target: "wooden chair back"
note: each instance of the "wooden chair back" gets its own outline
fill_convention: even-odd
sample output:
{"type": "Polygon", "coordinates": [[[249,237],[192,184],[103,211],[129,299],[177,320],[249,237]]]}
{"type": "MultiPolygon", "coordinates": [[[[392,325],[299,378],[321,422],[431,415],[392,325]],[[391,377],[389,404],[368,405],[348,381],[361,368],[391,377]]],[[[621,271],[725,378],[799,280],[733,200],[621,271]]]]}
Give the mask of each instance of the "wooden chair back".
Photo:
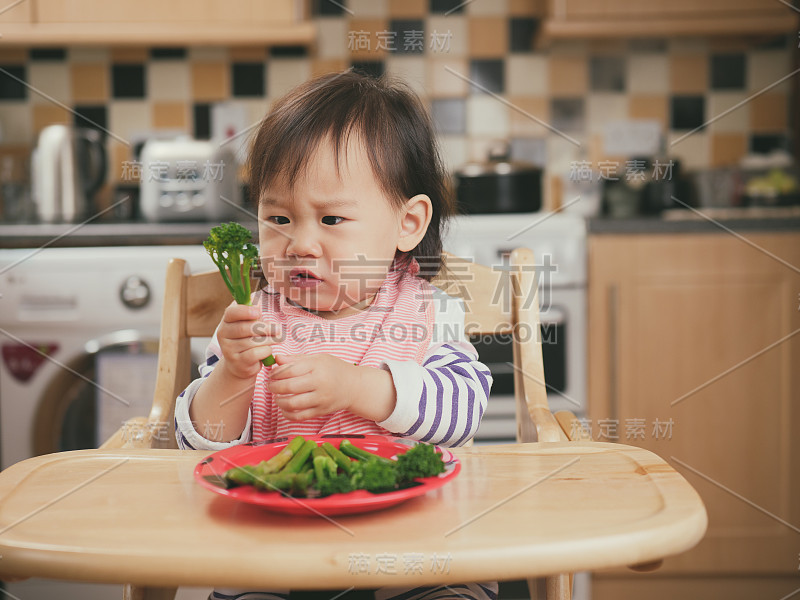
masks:
{"type": "MultiPolygon", "coordinates": [[[[476,264],[472,261],[446,254],[442,272],[432,283],[449,294],[463,298],[466,310],[465,329],[471,335],[496,334],[510,334],[513,346],[514,388],[517,405],[517,439],[521,441],[557,441],[565,439],[563,431],[551,413],[547,402],[539,325],[537,283],[532,252],[524,247],[511,252],[508,268],[499,269],[476,264]]],[[[196,374],[191,373],[190,339],[194,337],[211,337],[224,311],[231,301],[231,296],[217,270],[190,275],[186,261],[172,258],[167,268],[155,396],[150,415],[129,425],[127,439],[111,439],[103,447],[176,447],[173,424],[175,400],[196,374]],[[131,437],[130,430],[140,430],[140,435],[131,437]]]]}

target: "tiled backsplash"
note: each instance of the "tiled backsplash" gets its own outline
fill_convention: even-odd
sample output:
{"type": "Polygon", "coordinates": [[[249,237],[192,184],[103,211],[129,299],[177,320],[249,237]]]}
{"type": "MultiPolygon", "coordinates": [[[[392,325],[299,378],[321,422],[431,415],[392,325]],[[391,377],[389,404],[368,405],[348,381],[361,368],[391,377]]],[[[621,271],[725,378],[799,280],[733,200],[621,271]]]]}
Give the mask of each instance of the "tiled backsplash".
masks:
{"type": "Polygon", "coordinates": [[[352,66],[374,74],[389,73],[404,77],[429,103],[439,130],[447,164],[453,169],[468,160],[483,159],[489,144],[498,139],[510,140],[513,157],[551,165],[570,152],[565,136],[582,143],[582,158],[601,158],[601,138],[607,121],[630,118],[655,119],[661,124],[669,152],[692,169],[736,163],[748,150],[762,151],[786,146],[790,105],[788,81],[755,95],[791,72],[794,40],[781,38],[768,41],[678,39],[623,42],[564,42],[542,49],[533,49],[538,22],[528,2],[479,2],[350,0],[346,3],[316,2],[314,19],[320,33],[315,48],[77,48],[21,50],[0,48],[0,122],[3,145],[33,146],[39,131],[50,123],[72,123],[105,129],[114,168],[110,179],[120,181],[123,162],[130,160],[129,139],[139,133],[156,129],[180,130],[200,138],[209,137],[211,106],[219,101],[241,105],[250,123],[257,123],[275,98],[311,76],[352,66]],[[673,146],[668,145],[696,128],[702,128],[673,146]]]}

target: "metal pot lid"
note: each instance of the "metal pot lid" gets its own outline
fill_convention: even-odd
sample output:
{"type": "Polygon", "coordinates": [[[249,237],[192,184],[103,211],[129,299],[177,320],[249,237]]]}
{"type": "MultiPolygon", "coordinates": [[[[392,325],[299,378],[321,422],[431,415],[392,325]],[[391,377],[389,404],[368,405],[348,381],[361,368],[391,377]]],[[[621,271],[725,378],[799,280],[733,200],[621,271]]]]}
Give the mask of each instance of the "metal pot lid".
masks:
{"type": "Polygon", "coordinates": [[[471,162],[464,165],[456,171],[456,176],[465,178],[492,175],[499,175],[504,176],[540,172],[541,168],[531,163],[501,160],[503,161],[490,161],[482,163],[478,162],[471,162]]]}

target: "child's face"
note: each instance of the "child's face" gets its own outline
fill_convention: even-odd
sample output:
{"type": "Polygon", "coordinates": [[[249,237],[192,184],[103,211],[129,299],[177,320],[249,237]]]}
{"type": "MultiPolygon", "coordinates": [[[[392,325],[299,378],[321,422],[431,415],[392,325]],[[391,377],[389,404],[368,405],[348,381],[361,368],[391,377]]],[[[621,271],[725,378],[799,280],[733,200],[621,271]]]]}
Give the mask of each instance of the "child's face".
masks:
{"type": "Polygon", "coordinates": [[[351,141],[345,154],[340,155],[340,168],[338,174],[332,145],[322,144],[309,162],[307,171],[297,178],[293,191],[283,182],[278,182],[266,189],[259,204],[259,235],[261,260],[266,278],[272,286],[290,300],[325,317],[332,318],[351,314],[368,306],[385,278],[397,250],[402,230],[402,214],[385,194],[374,176],[367,155],[359,142],[351,141]]]}

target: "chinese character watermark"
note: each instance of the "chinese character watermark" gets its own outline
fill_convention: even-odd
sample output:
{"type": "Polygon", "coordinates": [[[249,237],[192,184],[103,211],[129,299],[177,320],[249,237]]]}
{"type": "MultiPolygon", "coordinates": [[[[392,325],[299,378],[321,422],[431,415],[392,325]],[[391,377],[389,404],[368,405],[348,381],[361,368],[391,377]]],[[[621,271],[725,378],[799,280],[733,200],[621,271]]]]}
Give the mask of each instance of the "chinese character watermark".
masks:
{"type": "Polygon", "coordinates": [[[581,161],[572,161],[569,177],[569,180],[574,182],[585,181],[593,182],[593,172],[591,162],[583,160],[581,161]]]}
{"type": "MultiPolygon", "coordinates": [[[[558,265],[552,262],[552,256],[548,254],[543,254],[537,258],[541,259],[541,264],[529,265],[522,265],[516,268],[506,261],[499,265],[491,265],[492,270],[499,271],[507,271],[509,275],[513,269],[517,268],[523,271],[533,271],[534,275],[532,279],[530,288],[521,290],[521,294],[524,300],[522,308],[526,309],[530,307],[539,289],[542,293],[538,299],[541,310],[547,310],[550,306],[550,299],[549,294],[552,284],[552,274],[557,273],[559,269],[558,265]]],[[[492,305],[501,305],[506,313],[511,311],[512,290],[510,277],[505,274],[497,282],[491,301],[492,305]]]]}
{"type": "MultiPolygon", "coordinates": [[[[569,439],[578,440],[617,441],[621,438],[620,426],[624,426],[624,435],[626,440],[645,440],[647,432],[647,421],[643,418],[626,418],[623,422],[616,418],[596,419],[597,431],[594,430],[592,419],[582,418],[577,418],[572,421],[569,439]]],[[[651,438],[657,441],[672,439],[673,429],[675,423],[672,418],[665,420],[656,418],[652,421],[651,438]]]]}
{"type": "Polygon", "coordinates": [[[121,179],[124,181],[142,181],[142,164],[137,161],[124,161],[122,164],[122,170],[121,179]]]}
{"type": "Polygon", "coordinates": [[[404,574],[423,574],[424,570],[424,553],[405,553],[402,557],[404,572],[404,574]]]}
{"type": "Polygon", "coordinates": [[[410,30],[405,32],[405,35],[403,36],[404,46],[403,48],[405,52],[412,53],[419,53],[423,52],[424,46],[424,31],[410,30]]]}
{"type": "Polygon", "coordinates": [[[653,429],[652,434],[655,439],[671,439],[674,422],[672,418],[665,422],[656,418],[653,423],[653,429]]]}
{"type": "Polygon", "coordinates": [[[168,421],[146,422],[133,421],[126,421],[121,424],[120,433],[123,442],[136,442],[150,439],[162,442],[169,441],[171,432],[168,421]]]}
{"type": "Polygon", "coordinates": [[[352,574],[358,574],[362,573],[366,574],[370,574],[370,555],[363,553],[351,553],[349,556],[349,563],[348,572],[352,574]]]}
{"type": "Polygon", "coordinates": [[[637,418],[631,418],[626,420],[626,439],[631,440],[645,440],[645,432],[646,424],[645,419],[637,418]]]}
{"type": "Polygon", "coordinates": [[[397,573],[396,569],[397,555],[386,553],[380,553],[375,555],[376,561],[376,569],[375,573],[379,574],[383,573],[388,574],[395,574],[397,573]]]}
{"type": "Polygon", "coordinates": [[[604,179],[610,181],[617,181],[619,178],[615,175],[617,175],[617,168],[619,164],[617,161],[604,160],[598,162],[599,175],[599,179],[604,179]]]}
{"type": "Polygon", "coordinates": [[[371,43],[369,32],[361,30],[357,31],[351,31],[348,32],[348,49],[352,51],[367,50],[369,52],[371,43]]]}
{"type": "MultiPolygon", "coordinates": [[[[348,32],[348,50],[355,52],[363,51],[370,52],[388,51],[389,52],[422,53],[426,46],[425,31],[412,29],[399,32],[386,30],[371,33],[363,30],[352,30],[348,32]]],[[[435,30],[430,33],[427,46],[432,53],[449,53],[452,37],[452,31],[440,32],[435,30]]]]}
{"type": "Polygon", "coordinates": [[[176,163],[176,179],[180,181],[195,181],[198,179],[197,174],[197,161],[191,160],[178,160],[176,163]]]}
{"type": "Polygon", "coordinates": [[[446,574],[450,572],[450,563],[453,557],[449,553],[444,556],[438,556],[435,552],[431,558],[431,571],[434,573],[446,574]]]}
{"type": "Polygon", "coordinates": [[[208,181],[222,181],[224,176],[224,161],[214,162],[207,160],[200,167],[195,160],[179,160],[175,162],[174,169],[169,162],[161,161],[151,161],[145,164],[138,161],[122,161],[121,181],[130,182],[141,182],[145,181],[150,182],[167,182],[174,181],[195,183],[199,180],[208,181]]]}
{"type": "Polygon", "coordinates": [[[652,176],[654,180],[672,180],[672,172],[674,164],[673,160],[663,163],[656,159],[653,164],[653,171],[652,176]]]}
{"type": "Polygon", "coordinates": [[[591,420],[583,418],[572,420],[571,429],[569,436],[571,440],[592,439],[592,429],[591,420]]]}
{"type": "Polygon", "coordinates": [[[412,552],[399,554],[393,553],[377,553],[373,555],[368,553],[350,553],[348,557],[348,573],[353,574],[385,574],[392,575],[400,573],[398,566],[402,566],[402,574],[423,575],[427,564],[428,572],[436,574],[449,574],[452,555],[448,553],[443,555],[434,553],[428,557],[423,553],[412,552]]]}
{"type": "Polygon", "coordinates": [[[203,426],[202,431],[202,436],[207,439],[221,439],[224,425],[224,422],[212,423],[206,421],[203,426]]]}
{"type": "Polygon", "coordinates": [[[396,43],[397,32],[391,31],[384,31],[376,33],[378,43],[375,51],[384,50],[391,52],[396,51],[395,41],[396,43]]]}
{"type": "MultiPolygon", "coordinates": [[[[620,170],[623,166],[620,161],[608,160],[600,160],[595,166],[588,160],[571,161],[568,179],[572,182],[615,181],[620,179],[620,170]]],[[[652,172],[648,169],[646,161],[641,159],[624,161],[624,176],[626,181],[647,181],[648,177],[653,180],[672,180],[674,161],[670,160],[665,162],[655,159],[652,164],[652,172]]]]}
{"type": "Polygon", "coordinates": [[[450,50],[450,45],[452,38],[452,32],[449,30],[445,32],[438,32],[434,29],[431,33],[429,47],[432,52],[437,53],[448,53],[450,50]]]}
{"type": "Polygon", "coordinates": [[[646,181],[646,161],[637,159],[626,161],[626,181],[646,181]]]}

